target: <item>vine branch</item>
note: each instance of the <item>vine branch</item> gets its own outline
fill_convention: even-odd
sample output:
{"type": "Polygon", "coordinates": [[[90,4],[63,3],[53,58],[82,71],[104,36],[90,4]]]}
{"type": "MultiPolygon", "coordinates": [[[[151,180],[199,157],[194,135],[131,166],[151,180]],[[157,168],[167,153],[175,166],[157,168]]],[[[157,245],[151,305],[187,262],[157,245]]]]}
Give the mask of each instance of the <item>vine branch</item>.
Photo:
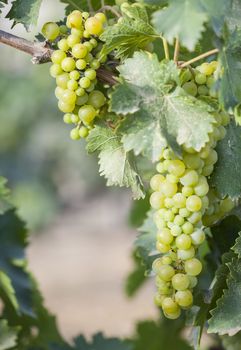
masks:
{"type": "Polygon", "coordinates": [[[180,43],[178,38],[176,38],[175,45],[174,56],[173,58],[175,63],[177,64],[179,56],[180,47],[180,43]]]}
{"type": "Polygon", "coordinates": [[[121,14],[111,6],[107,5],[103,5],[98,11],[98,12],[109,11],[113,13],[116,17],[120,18],[121,16],[121,14]]]}
{"type": "Polygon", "coordinates": [[[204,58],[205,58],[214,54],[216,54],[220,51],[218,49],[214,49],[209,51],[208,51],[186,62],[180,64],[179,66],[180,68],[184,68],[204,58]]]}
{"type": "MultiPolygon", "coordinates": [[[[38,42],[32,42],[25,39],[6,32],[1,30],[0,31],[0,43],[10,46],[16,49],[26,53],[32,56],[32,62],[35,64],[40,64],[52,61],[51,60],[51,55],[53,51],[46,42],[42,43],[38,42]]],[[[117,82],[111,71],[109,71],[102,67],[100,67],[97,72],[99,79],[104,83],[106,83],[112,86],[117,82]]]]}

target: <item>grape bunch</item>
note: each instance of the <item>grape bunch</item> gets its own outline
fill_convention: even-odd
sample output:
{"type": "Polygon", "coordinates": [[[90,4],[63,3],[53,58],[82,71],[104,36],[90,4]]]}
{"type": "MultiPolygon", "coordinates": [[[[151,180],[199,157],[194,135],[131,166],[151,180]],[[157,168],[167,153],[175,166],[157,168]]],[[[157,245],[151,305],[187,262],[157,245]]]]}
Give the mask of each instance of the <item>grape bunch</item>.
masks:
{"type": "MultiPolygon", "coordinates": [[[[155,298],[155,302],[163,311],[167,318],[174,319],[179,317],[182,309],[187,309],[193,305],[193,289],[197,284],[197,276],[202,272],[202,262],[197,258],[199,246],[205,241],[205,225],[210,225],[233,208],[233,203],[229,198],[219,199],[215,192],[209,188],[207,177],[211,175],[218,158],[215,148],[218,141],[225,137],[226,131],[225,127],[229,122],[229,116],[224,113],[213,113],[213,129],[209,136],[209,140],[199,152],[184,145],[182,148],[183,154],[182,160],[177,158],[169,146],[163,151],[159,162],[156,167],[157,172],[150,181],[150,186],[153,192],[150,198],[150,203],[154,211],[154,221],[158,230],[157,235],[156,250],[161,253],[161,257],[156,259],[153,263],[153,270],[156,275],[157,292],[155,298]]],[[[217,61],[209,63],[204,63],[189,75],[185,71],[186,81],[182,87],[192,95],[200,95],[213,84],[213,75],[217,66],[217,61]],[[188,75],[191,79],[187,80],[188,75]]],[[[212,96],[209,89],[205,94],[212,96]]]]}
{"type": "Polygon", "coordinates": [[[43,34],[47,40],[51,41],[55,49],[52,54],[51,59],[53,64],[50,68],[50,75],[56,79],[57,86],[55,90],[55,94],[58,100],[58,107],[64,114],[63,121],[68,124],[74,124],[74,128],[70,132],[71,139],[76,140],[86,137],[93,126],[94,119],[100,114],[101,108],[106,104],[106,96],[100,91],[95,89],[97,84],[96,71],[107,58],[100,55],[102,45],[98,38],[103,31],[106,20],[104,13],[97,13],[91,18],[87,12],[81,12],[75,9],[67,18],[66,25],[59,26],[57,23],[49,22],[44,25],[42,29],[43,34]]]}

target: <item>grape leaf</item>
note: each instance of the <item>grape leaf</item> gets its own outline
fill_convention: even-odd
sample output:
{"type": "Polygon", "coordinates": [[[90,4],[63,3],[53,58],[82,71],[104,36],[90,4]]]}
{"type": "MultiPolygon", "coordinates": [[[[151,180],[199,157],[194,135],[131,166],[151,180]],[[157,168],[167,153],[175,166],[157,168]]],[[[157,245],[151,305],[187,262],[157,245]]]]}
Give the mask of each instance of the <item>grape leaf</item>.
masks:
{"type": "Polygon", "coordinates": [[[105,177],[107,180],[107,186],[117,185],[121,187],[124,186],[132,188],[134,198],[137,199],[144,197],[144,194],[142,188],[142,181],[135,168],[135,164],[132,158],[130,153],[126,152],[123,147],[120,137],[113,131],[109,128],[101,126],[96,126],[90,133],[88,137],[88,141],[87,150],[91,153],[96,151],[100,151],[99,155],[100,175],[105,177]]]}
{"type": "Polygon", "coordinates": [[[21,23],[26,27],[24,28],[29,29],[30,25],[36,25],[38,19],[40,7],[41,6],[42,0],[28,0],[24,1],[20,0],[16,0],[12,3],[12,7],[7,15],[7,16],[10,20],[14,20],[13,25],[13,26],[19,23],[21,23]]]}
{"type": "Polygon", "coordinates": [[[136,251],[138,256],[142,259],[142,263],[143,263],[148,273],[151,269],[152,263],[155,259],[157,256],[157,254],[155,254],[156,248],[156,239],[157,229],[155,224],[153,220],[153,212],[149,210],[147,217],[144,222],[142,226],[139,229],[140,233],[135,242],[136,251]]]}
{"type": "Polygon", "coordinates": [[[227,128],[227,133],[224,139],[218,143],[216,150],[218,154],[218,160],[211,178],[211,184],[216,187],[216,189],[221,196],[223,197],[227,195],[234,199],[240,198],[241,194],[241,179],[240,175],[241,171],[241,126],[236,126],[234,121],[232,121],[227,128]]]}
{"type": "Polygon", "coordinates": [[[1,278],[1,281],[4,285],[3,292],[9,291],[10,294],[6,296],[12,301],[14,300],[12,291],[9,285],[9,278],[14,291],[18,305],[14,304],[13,306],[17,307],[17,311],[26,315],[33,316],[31,291],[31,283],[29,276],[25,270],[25,258],[24,249],[26,245],[27,234],[23,223],[16,215],[13,208],[0,216],[0,270],[8,276],[8,280],[1,278]]]}
{"type": "Polygon", "coordinates": [[[137,334],[133,342],[134,346],[134,350],[158,350],[162,349],[179,350],[191,350],[191,348],[185,340],[181,338],[180,332],[184,326],[181,320],[176,321],[176,322],[165,319],[157,323],[150,321],[146,321],[140,322],[137,326],[137,334]]]}
{"type": "MultiPolygon", "coordinates": [[[[90,1],[84,0],[59,0],[63,3],[67,4],[66,9],[66,13],[67,15],[71,12],[75,10],[86,11],[88,12],[91,11],[91,7],[95,10],[97,10],[101,8],[102,6],[101,0],[88,0],[90,1]]],[[[114,5],[116,1],[112,0],[105,0],[105,5],[114,5]]]]}
{"type": "Polygon", "coordinates": [[[143,285],[146,280],[145,271],[146,269],[142,262],[141,258],[138,255],[136,251],[133,252],[133,257],[134,267],[132,271],[129,274],[126,280],[125,285],[125,290],[128,297],[133,297],[140,288],[143,285]]]}
{"type": "Polygon", "coordinates": [[[208,134],[212,129],[212,117],[209,112],[212,110],[207,104],[188,95],[178,86],[172,90],[178,81],[178,70],[173,62],[159,62],[156,56],[148,54],[144,52],[136,52],[133,58],[127,59],[123,65],[118,68],[124,81],[115,88],[111,96],[110,109],[118,114],[126,115],[133,114],[126,118],[122,124],[121,130],[124,134],[123,139],[124,146],[127,151],[133,150],[136,155],[141,153],[150,157],[153,161],[157,161],[163,149],[168,143],[175,151],[180,153],[180,145],[186,144],[189,147],[194,147],[198,152],[208,139],[208,134]]]}
{"type": "Polygon", "coordinates": [[[75,339],[75,350],[132,350],[132,346],[126,342],[120,340],[116,338],[110,338],[108,339],[104,337],[101,333],[95,334],[91,342],[89,343],[85,340],[83,336],[81,336],[75,339]]]}
{"type": "Polygon", "coordinates": [[[236,29],[237,28],[241,28],[241,4],[239,0],[232,0],[231,8],[226,14],[225,19],[229,29],[232,31],[236,29]]]}
{"type": "Polygon", "coordinates": [[[178,2],[175,0],[169,0],[169,5],[166,9],[162,9],[154,13],[153,18],[153,23],[157,31],[161,34],[172,44],[175,38],[178,37],[182,45],[186,47],[191,51],[194,50],[195,46],[200,38],[201,38],[201,34],[204,29],[204,23],[209,19],[206,13],[203,9],[200,4],[200,0],[179,0],[178,2]]]}
{"type": "Polygon", "coordinates": [[[235,335],[231,337],[229,336],[223,336],[222,339],[222,343],[223,345],[225,350],[240,350],[241,338],[241,332],[240,332],[235,335]]]}
{"type": "Polygon", "coordinates": [[[3,177],[0,177],[0,214],[2,214],[13,206],[12,205],[10,198],[10,192],[6,185],[7,184],[7,180],[3,177]]]}
{"type": "Polygon", "coordinates": [[[116,58],[124,58],[132,55],[138,48],[143,47],[155,38],[156,36],[155,32],[151,25],[148,22],[148,18],[146,10],[142,7],[130,5],[126,9],[124,15],[114,26],[110,26],[106,28],[104,32],[101,36],[101,41],[102,39],[105,43],[101,53],[105,55],[114,50],[116,50],[115,55],[116,58]]]}
{"type": "Polygon", "coordinates": [[[223,68],[220,72],[220,75],[218,83],[219,91],[219,98],[221,105],[227,109],[232,108],[238,105],[241,101],[241,89],[239,77],[241,74],[241,68],[240,64],[241,58],[241,28],[237,29],[231,33],[227,30],[224,39],[224,45],[220,48],[219,59],[220,63],[223,68]]]}
{"type": "Polygon", "coordinates": [[[1,9],[4,8],[5,5],[7,4],[8,0],[0,0],[0,15],[2,11],[1,9]]]}
{"type": "Polygon", "coordinates": [[[8,324],[7,320],[2,320],[4,319],[0,320],[0,350],[6,350],[11,348],[17,345],[17,338],[20,327],[10,327],[8,324]]]}
{"type": "Polygon", "coordinates": [[[232,262],[227,264],[230,272],[227,281],[227,289],[225,289],[223,294],[221,298],[217,301],[217,307],[211,311],[212,317],[208,320],[209,325],[208,332],[211,333],[218,333],[219,335],[223,335],[227,334],[230,336],[234,335],[241,330],[241,302],[240,304],[241,296],[241,259],[234,258],[232,262]]]}

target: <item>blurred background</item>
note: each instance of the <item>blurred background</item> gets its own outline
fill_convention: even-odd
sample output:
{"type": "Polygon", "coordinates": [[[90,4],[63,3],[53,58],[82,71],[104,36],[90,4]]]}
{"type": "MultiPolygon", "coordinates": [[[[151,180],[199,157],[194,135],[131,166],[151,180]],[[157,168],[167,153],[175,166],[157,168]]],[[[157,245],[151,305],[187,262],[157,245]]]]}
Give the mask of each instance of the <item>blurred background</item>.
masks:
{"type": "MultiPolygon", "coordinates": [[[[131,300],[126,297],[124,291],[125,278],[132,268],[131,251],[136,235],[136,230],[128,227],[128,214],[131,204],[131,197],[128,191],[105,187],[105,182],[98,174],[97,158],[86,155],[84,141],[71,141],[69,137],[69,128],[62,121],[62,115],[58,110],[54,93],[55,83],[48,73],[49,64],[36,66],[32,65],[29,56],[9,47],[0,44],[0,175],[8,178],[15,202],[19,209],[19,213],[26,221],[31,231],[31,242],[28,252],[30,267],[37,279],[46,301],[46,305],[57,317],[61,331],[68,339],[80,333],[84,333],[88,336],[100,330],[109,336],[129,336],[134,330],[136,320],[157,318],[157,312],[153,305],[154,283],[148,284],[131,300]]],[[[17,25],[12,31],[10,22],[1,18],[1,29],[32,40],[46,21],[53,21],[63,18],[65,7],[56,0],[45,0],[42,5],[38,25],[30,34],[25,31],[22,25],[17,25]]]]}

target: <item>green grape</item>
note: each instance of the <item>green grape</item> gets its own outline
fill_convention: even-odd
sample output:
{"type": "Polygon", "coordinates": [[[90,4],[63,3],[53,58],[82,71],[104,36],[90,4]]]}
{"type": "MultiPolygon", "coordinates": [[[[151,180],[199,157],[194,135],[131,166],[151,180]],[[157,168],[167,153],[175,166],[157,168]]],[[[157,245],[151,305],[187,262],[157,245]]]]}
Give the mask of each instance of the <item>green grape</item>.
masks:
{"type": "Polygon", "coordinates": [[[76,65],[77,69],[82,70],[84,70],[85,69],[87,64],[85,60],[83,59],[79,59],[76,61],[76,65]]]}
{"type": "Polygon", "coordinates": [[[61,99],[62,97],[62,95],[64,91],[64,89],[58,86],[57,86],[55,90],[55,95],[57,99],[61,99]]]}
{"type": "Polygon", "coordinates": [[[57,43],[58,47],[60,50],[65,52],[69,50],[69,47],[67,39],[61,39],[58,43],[58,45],[57,43]]]}
{"type": "Polygon", "coordinates": [[[197,85],[195,83],[191,81],[192,82],[187,82],[182,86],[185,91],[189,94],[193,96],[196,96],[197,94],[197,85]]]}
{"type": "Polygon", "coordinates": [[[203,74],[207,76],[209,76],[213,74],[214,70],[215,70],[213,66],[208,63],[204,63],[200,66],[196,68],[203,74]]]}
{"type": "Polygon", "coordinates": [[[96,77],[96,71],[92,69],[87,69],[85,72],[85,76],[91,80],[94,80],[96,77]]]}
{"type": "Polygon", "coordinates": [[[67,18],[67,27],[72,28],[81,28],[82,26],[83,19],[82,18],[82,13],[80,11],[76,10],[72,12],[71,13],[67,18]]]}
{"type": "Polygon", "coordinates": [[[65,113],[63,119],[64,123],[69,124],[73,123],[72,122],[71,115],[70,113],[66,113],[66,115],[65,113]]]}
{"type": "Polygon", "coordinates": [[[60,31],[59,26],[55,23],[51,22],[46,22],[42,28],[42,33],[46,39],[52,41],[56,39],[59,35],[60,31]]]}
{"type": "Polygon", "coordinates": [[[211,175],[212,174],[214,169],[213,165],[207,165],[209,166],[205,166],[202,170],[202,175],[207,177],[211,175]]]}
{"type": "Polygon", "coordinates": [[[85,89],[89,87],[91,83],[89,78],[85,77],[84,77],[80,79],[79,82],[80,87],[84,88],[85,89]]]}
{"type": "Polygon", "coordinates": [[[168,182],[173,183],[178,183],[179,182],[179,178],[176,176],[172,174],[168,174],[167,176],[166,174],[166,178],[168,182]]]}
{"type": "Polygon", "coordinates": [[[76,101],[76,105],[81,106],[87,103],[88,99],[88,94],[84,93],[84,95],[78,97],[76,101]]]}
{"type": "Polygon", "coordinates": [[[202,85],[198,87],[198,94],[202,96],[208,96],[209,92],[208,88],[204,85],[202,85]]]}
{"type": "Polygon", "coordinates": [[[178,305],[172,298],[168,297],[164,299],[163,299],[162,303],[162,307],[165,313],[166,312],[168,314],[174,314],[178,312],[179,311],[179,307],[178,305]]]}
{"type": "Polygon", "coordinates": [[[88,103],[94,107],[94,108],[98,109],[102,107],[106,102],[106,99],[104,95],[101,91],[95,90],[89,94],[89,99],[88,103]]]}
{"type": "Polygon", "coordinates": [[[97,35],[97,36],[101,34],[103,30],[103,26],[102,22],[98,19],[94,17],[90,17],[86,20],[85,24],[85,28],[90,35],[97,35]]]}
{"type": "Polygon", "coordinates": [[[177,191],[177,184],[171,183],[165,180],[162,185],[162,191],[164,195],[168,197],[172,197],[177,191]]]}
{"type": "Polygon", "coordinates": [[[150,203],[152,208],[155,209],[159,209],[164,207],[164,197],[162,193],[158,192],[153,192],[150,197],[150,203]]]}
{"type": "Polygon", "coordinates": [[[192,289],[196,286],[198,282],[196,277],[194,276],[190,276],[189,274],[188,278],[189,278],[190,285],[189,283],[189,288],[192,289]]]}
{"type": "Polygon", "coordinates": [[[62,98],[61,98],[63,102],[70,104],[74,104],[76,100],[77,97],[76,96],[75,92],[67,89],[62,93],[62,98]]]}
{"type": "Polygon", "coordinates": [[[192,225],[199,223],[197,222],[201,221],[202,217],[202,212],[194,212],[188,217],[188,221],[192,224],[194,224],[192,225]]]}
{"type": "Polygon", "coordinates": [[[205,177],[204,176],[200,176],[197,184],[194,188],[194,192],[197,196],[201,197],[205,196],[208,192],[209,190],[209,186],[207,181],[205,177]]]}
{"type": "MultiPolygon", "coordinates": [[[[153,191],[159,191],[160,189],[161,184],[162,184],[165,179],[165,177],[163,175],[157,174],[155,175],[151,178],[150,185],[153,191]]],[[[96,108],[94,104],[92,103],[91,102],[90,95],[89,97],[89,101],[88,99],[89,104],[93,105],[96,108]]]]}
{"type": "Polygon", "coordinates": [[[169,265],[164,265],[160,267],[158,271],[158,275],[162,280],[168,282],[169,280],[170,282],[172,278],[175,274],[175,271],[173,267],[169,265]]]}
{"type": "Polygon", "coordinates": [[[62,112],[66,113],[70,113],[74,110],[75,106],[74,104],[67,103],[61,100],[58,103],[58,107],[62,112]]]}
{"type": "Polygon", "coordinates": [[[77,80],[79,80],[80,76],[80,73],[76,70],[74,70],[70,72],[69,75],[70,79],[77,80]]]}
{"type": "Polygon", "coordinates": [[[61,87],[61,88],[65,89],[67,88],[67,84],[69,80],[69,75],[68,73],[64,73],[59,75],[56,77],[56,82],[57,86],[61,87]]]}
{"type": "Polygon", "coordinates": [[[75,91],[75,92],[77,96],[81,97],[81,96],[85,95],[85,89],[84,89],[80,87],[75,91]]]}
{"type": "Polygon", "coordinates": [[[86,138],[88,136],[89,132],[88,128],[84,127],[86,126],[81,126],[79,129],[79,134],[81,138],[86,138]]]}
{"type": "Polygon", "coordinates": [[[191,234],[191,236],[192,244],[197,245],[199,245],[203,243],[205,239],[205,233],[200,229],[195,231],[191,234]]]}
{"type": "Polygon", "coordinates": [[[184,163],[180,160],[171,160],[169,163],[168,167],[168,171],[172,174],[177,176],[178,177],[182,176],[183,175],[185,171],[185,167],[184,163]]]}
{"type": "Polygon", "coordinates": [[[185,234],[183,234],[179,235],[176,239],[176,245],[178,249],[186,250],[190,248],[192,243],[192,241],[189,235],[185,234]]]}
{"type": "Polygon", "coordinates": [[[90,16],[88,12],[82,12],[82,16],[84,20],[85,18],[85,20],[90,16]]]}
{"type": "Polygon", "coordinates": [[[195,76],[195,82],[199,85],[205,84],[207,79],[205,74],[201,73],[197,73],[195,76]]]}
{"type": "Polygon", "coordinates": [[[61,35],[62,34],[67,34],[68,31],[68,27],[65,25],[60,25],[59,27],[61,35]]]}
{"type": "Polygon", "coordinates": [[[181,313],[181,311],[179,308],[176,312],[170,313],[164,312],[164,314],[166,318],[174,320],[180,317],[181,313]]]}
{"type": "Polygon", "coordinates": [[[156,244],[156,248],[159,252],[163,254],[168,252],[170,249],[170,245],[168,245],[164,244],[159,241],[157,241],[156,244]]]}
{"type": "Polygon", "coordinates": [[[182,194],[186,197],[187,197],[191,196],[194,192],[194,191],[193,187],[187,186],[183,186],[182,190],[182,194]]]}
{"type": "Polygon", "coordinates": [[[182,231],[186,234],[191,234],[193,232],[194,228],[192,224],[193,223],[187,222],[185,222],[182,226],[182,231]]]}
{"type": "Polygon", "coordinates": [[[172,279],[172,285],[175,290],[181,291],[185,290],[189,287],[190,281],[187,275],[182,273],[178,273],[174,275],[172,279]]]}
{"type": "Polygon", "coordinates": [[[211,149],[208,156],[205,160],[205,164],[206,166],[209,165],[213,165],[217,162],[218,158],[217,152],[213,149],[211,149]]]}
{"type": "Polygon", "coordinates": [[[67,42],[70,48],[72,48],[77,44],[80,42],[80,38],[79,36],[74,34],[70,34],[67,38],[67,42]]]}
{"type": "Polygon", "coordinates": [[[80,40],[83,36],[83,29],[73,28],[71,30],[71,34],[78,36],[80,40]]]}
{"type": "Polygon", "coordinates": [[[180,226],[176,224],[173,224],[171,227],[171,232],[173,236],[177,236],[181,234],[182,230],[180,226]]]}
{"type": "Polygon", "coordinates": [[[189,211],[194,212],[199,211],[202,207],[202,202],[200,198],[196,195],[191,195],[193,196],[188,197],[186,201],[186,207],[189,211]]]}
{"type": "Polygon", "coordinates": [[[85,58],[85,59],[87,63],[92,63],[90,62],[94,59],[92,54],[90,53],[88,53],[85,58]]]}
{"type": "Polygon", "coordinates": [[[70,79],[67,84],[67,88],[70,90],[74,91],[77,90],[78,86],[79,86],[77,81],[72,79],[70,79]]]}
{"type": "Polygon", "coordinates": [[[56,50],[52,53],[51,58],[52,62],[56,64],[61,64],[61,62],[62,62],[65,57],[66,59],[66,53],[64,51],[60,50],[56,50]]]}
{"type": "Polygon", "coordinates": [[[182,208],[184,208],[186,205],[186,197],[181,193],[176,193],[173,197],[175,207],[179,209],[182,208]]]}
{"type": "Polygon", "coordinates": [[[72,123],[76,124],[77,123],[79,122],[79,118],[78,115],[77,115],[73,113],[72,115],[71,113],[71,119],[72,123]]]}
{"type": "Polygon", "coordinates": [[[83,37],[87,39],[90,38],[90,33],[85,29],[83,33],[83,37]]]}
{"type": "Polygon", "coordinates": [[[79,116],[82,121],[86,124],[88,125],[93,121],[97,114],[95,109],[90,105],[83,105],[79,110],[79,116]]]}
{"type": "Polygon", "coordinates": [[[171,257],[169,256],[163,256],[161,259],[161,264],[164,265],[170,265],[173,261],[171,257]]]}
{"type": "Polygon", "coordinates": [[[202,265],[201,263],[198,259],[194,258],[193,259],[187,260],[185,263],[185,271],[188,275],[192,276],[196,276],[200,274],[202,270],[202,265]]]}
{"type": "Polygon", "coordinates": [[[88,50],[85,45],[81,43],[79,43],[75,44],[72,48],[72,54],[75,58],[79,59],[82,59],[87,55],[88,51],[88,50]]]}
{"type": "Polygon", "coordinates": [[[63,71],[60,65],[58,64],[52,64],[50,68],[50,75],[54,78],[55,78],[59,75],[63,73],[63,71]]]}
{"type": "Polygon", "coordinates": [[[183,162],[184,162],[187,168],[196,170],[200,168],[201,168],[202,164],[202,160],[200,158],[197,154],[185,154],[183,158],[183,162]]]}
{"type": "Polygon", "coordinates": [[[93,47],[91,43],[89,42],[91,41],[87,41],[82,44],[86,47],[86,48],[88,52],[91,52],[93,49],[93,47]]]}
{"type": "Polygon", "coordinates": [[[78,128],[75,128],[71,130],[70,134],[70,138],[73,140],[78,140],[80,139],[79,130],[78,128]]]}
{"type": "Polygon", "coordinates": [[[184,176],[180,178],[180,181],[183,186],[195,186],[198,182],[199,177],[197,172],[194,170],[187,170],[184,175],[184,176]]]}
{"type": "Polygon", "coordinates": [[[97,40],[93,38],[91,39],[90,39],[89,43],[91,44],[93,48],[96,48],[98,44],[97,40]]]}
{"type": "Polygon", "coordinates": [[[161,307],[162,303],[162,302],[165,297],[158,292],[157,292],[154,298],[154,302],[156,306],[161,307]]]}
{"type": "Polygon", "coordinates": [[[183,217],[180,215],[176,215],[174,219],[174,224],[179,225],[177,226],[182,226],[183,225],[185,221],[183,217]]]}
{"type": "Polygon", "coordinates": [[[182,216],[184,218],[188,217],[190,215],[190,211],[189,211],[185,208],[181,208],[179,211],[180,216],[182,216]]]}
{"type": "Polygon", "coordinates": [[[195,255],[195,251],[194,247],[192,247],[188,249],[178,249],[177,251],[177,255],[179,259],[184,260],[188,260],[194,257],[195,255]]]}
{"type": "Polygon", "coordinates": [[[74,70],[75,68],[75,61],[74,59],[70,57],[66,57],[61,63],[61,65],[62,69],[66,72],[70,72],[74,70]]]}
{"type": "Polygon", "coordinates": [[[104,13],[98,12],[100,13],[95,14],[95,16],[94,17],[102,23],[104,24],[106,21],[107,23],[107,19],[104,13]]]}
{"type": "Polygon", "coordinates": [[[93,59],[90,64],[90,67],[95,70],[97,70],[100,66],[100,62],[98,60],[94,59],[93,59]]]}
{"type": "Polygon", "coordinates": [[[191,306],[193,302],[193,298],[192,294],[189,290],[186,290],[182,291],[177,291],[175,294],[175,300],[178,305],[182,307],[189,307],[191,306]]]}

